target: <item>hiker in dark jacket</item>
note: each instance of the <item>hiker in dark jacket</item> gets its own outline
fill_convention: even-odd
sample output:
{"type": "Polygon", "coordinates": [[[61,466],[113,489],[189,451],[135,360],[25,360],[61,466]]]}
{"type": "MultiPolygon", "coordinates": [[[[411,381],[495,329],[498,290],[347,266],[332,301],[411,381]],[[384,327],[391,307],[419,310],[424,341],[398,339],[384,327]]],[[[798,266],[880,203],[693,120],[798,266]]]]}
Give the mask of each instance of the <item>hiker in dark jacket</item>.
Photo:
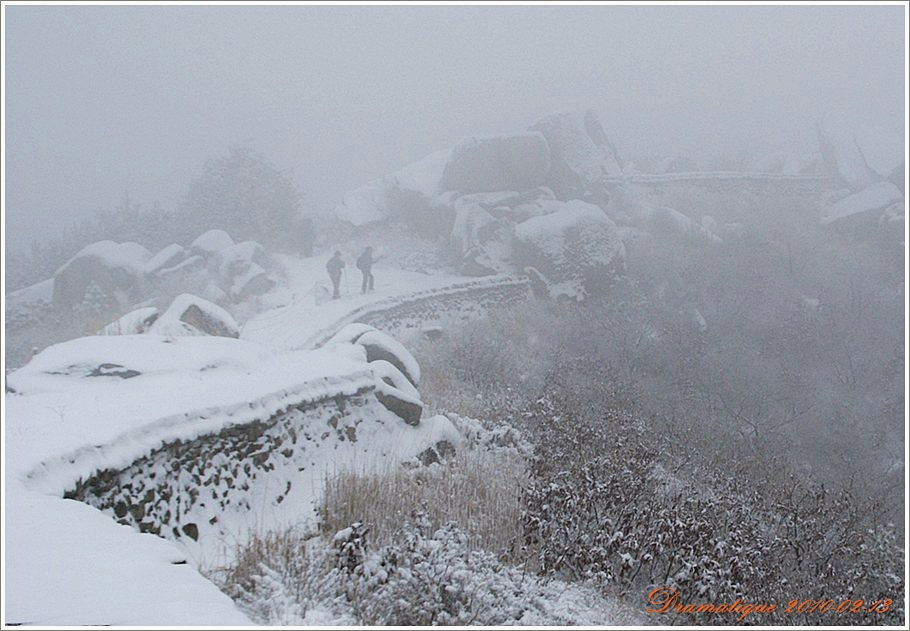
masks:
{"type": "Polygon", "coordinates": [[[357,267],[361,270],[363,275],[362,286],[362,293],[366,293],[368,289],[372,290],[374,286],[374,278],[371,271],[374,260],[372,254],[372,247],[366,247],[366,248],[357,260],[357,267]]]}
{"type": "Polygon", "coordinates": [[[342,271],[345,266],[344,262],[341,258],[341,251],[336,251],[331,259],[326,263],[326,268],[333,284],[333,299],[336,299],[340,297],[340,282],[342,271]]]}

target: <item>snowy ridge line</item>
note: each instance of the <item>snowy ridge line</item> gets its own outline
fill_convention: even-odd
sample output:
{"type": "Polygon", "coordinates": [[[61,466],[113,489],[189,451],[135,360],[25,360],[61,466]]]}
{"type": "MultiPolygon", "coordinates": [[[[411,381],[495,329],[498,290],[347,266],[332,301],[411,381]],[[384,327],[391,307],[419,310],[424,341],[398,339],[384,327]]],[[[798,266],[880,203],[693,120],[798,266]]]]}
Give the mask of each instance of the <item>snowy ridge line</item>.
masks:
{"type": "Polygon", "coordinates": [[[377,315],[394,308],[432,298],[453,295],[498,287],[529,285],[529,279],[510,276],[498,276],[476,281],[471,281],[448,286],[444,288],[430,289],[403,296],[398,296],[359,307],[336,321],[332,324],[321,329],[309,337],[302,345],[294,347],[290,350],[317,349],[325,343],[344,326],[351,323],[366,315],[377,315]]]}
{"type": "Polygon", "coordinates": [[[831,176],[813,175],[799,175],[768,173],[758,173],[723,171],[713,172],[684,172],[668,174],[641,174],[618,177],[605,177],[601,179],[606,183],[651,183],[717,180],[767,181],[772,182],[777,181],[790,182],[823,183],[831,180],[831,176]]]}
{"type": "Polygon", "coordinates": [[[375,380],[371,369],[349,373],[343,377],[324,377],[277,390],[251,401],[244,401],[225,406],[216,406],[163,417],[139,428],[131,430],[102,445],[87,445],[67,454],[42,462],[25,474],[22,481],[29,490],[61,496],[78,480],[84,480],[105,469],[122,469],[166,444],[177,441],[192,441],[203,435],[214,434],[229,427],[267,420],[281,412],[303,404],[314,404],[340,396],[353,396],[375,389],[375,380]]]}

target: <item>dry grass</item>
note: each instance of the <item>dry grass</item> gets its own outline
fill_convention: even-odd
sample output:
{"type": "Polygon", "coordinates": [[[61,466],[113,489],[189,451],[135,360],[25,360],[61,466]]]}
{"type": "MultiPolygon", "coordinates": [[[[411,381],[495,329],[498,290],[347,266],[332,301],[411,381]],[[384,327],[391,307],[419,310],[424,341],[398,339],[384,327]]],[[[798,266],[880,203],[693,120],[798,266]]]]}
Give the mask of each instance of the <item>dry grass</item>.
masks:
{"type": "Polygon", "coordinates": [[[469,546],[486,550],[514,562],[525,560],[518,558],[521,539],[522,489],[527,477],[525,466],[520,456],[503,452],[464,450],[445,464],[413,469],[401,467],[379,474],[342,473],[326,481],[323,509],[323,528],[330,535],[358,521],[370,528],[369,540],[372,546],[383,546],[394,542],[397,531],[418,511],[426,513],[434,530],[452,520],[469,535],[469,546]]]}

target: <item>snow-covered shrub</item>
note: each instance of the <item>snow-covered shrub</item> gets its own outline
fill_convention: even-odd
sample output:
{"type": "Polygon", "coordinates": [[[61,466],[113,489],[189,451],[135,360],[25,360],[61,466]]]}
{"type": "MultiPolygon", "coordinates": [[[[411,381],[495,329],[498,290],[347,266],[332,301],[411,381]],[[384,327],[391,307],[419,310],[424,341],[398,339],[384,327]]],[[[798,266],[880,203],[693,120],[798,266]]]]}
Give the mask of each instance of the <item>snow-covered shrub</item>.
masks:
{"type": "Polygon", "coordinates": [[[311,566],[319,564],[312,560],[306,545],[307,537],[293,530],[266,533],[251,537],[239,553],[234,563],[229,567],[211,570],[206,572],[221,589],[235,600],[242,610],[254,620],[267,624],[294,624],[304,617],[308,594],[314,590],[306,582],[311,573],[311,566]]]}
{"type": "Polygon", "coordinates": [[[398,625],[518,625],[549,626],[621,624],[642,625],[641,616],[588,586],[571,585],[554,579],[541,579],[522,568],[503,564],[494,554],[471,547],[469,536],[451,522],[434,529],[425,513],[414,512],[388,545],[374,545],[364,524],[354,523],[327,537],[312,537],[294,530],[254,538],[246,546],[233,567],[207,573],[255,623],[270,625],[398,625]]]}
{"type": "MultiPolygon", "coordinates": [[[[777,612],[762,615],[761,624],[794,624],[794,616],[785,612],[783,603],[817,594],[836,599],[893,600],[890,610],[882,613],[865,612],[842,624],[902,624],[904,590],[901,567],[903,551],[894,539],[894,528],[874,527],[869,518],[874,508],[845,488],[834,494],[794,475],[754,477],[730,462],[725,470],[713,469],[704,458],[698,478],[670,472],[662,465],[675,460],[633,415],[611,407],[593,412],[586,399],[554,395],[540,399],[525,410],[523,421],[535,430],[537,446],[526,496],[525,541],[538,545],[541,573],[567,580],[593,580],[637,596],[662,586],[681,591],[686,602],[726,602],[779,603],[777,612]]],[[[689,624],[730,624],[729,616],[703,613],[679,616],[678,622],[689,624]]],[[[832,624],[830,616],[817,612],[797,617],[804,624],[832,624]]],[[[765,463],[771,470],[785,469],[779,460],[765,463]]]]}
{"type": "Polygon", "coordinates": [[[348,580],[345,591],[361,624],[405,626],[458,625],[501,625],[520,620],[527,605],[519,597],[523,591],[524,575],[520,570],[505,566],[490,552],[473,549],[468,545],[469,536],[451,522],[433,532],[428,517],[417,513],[415,523],[405,525],[397,541],[365,557],[363,563],[355,568],[348,580]]]}

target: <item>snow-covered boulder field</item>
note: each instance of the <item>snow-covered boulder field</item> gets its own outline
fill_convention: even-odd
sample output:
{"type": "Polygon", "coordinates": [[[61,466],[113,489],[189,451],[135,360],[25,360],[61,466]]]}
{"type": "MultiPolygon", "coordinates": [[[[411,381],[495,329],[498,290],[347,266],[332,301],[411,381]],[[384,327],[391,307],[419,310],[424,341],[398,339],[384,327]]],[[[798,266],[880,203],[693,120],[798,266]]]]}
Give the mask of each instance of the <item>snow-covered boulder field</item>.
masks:
{"type": "MultiPolygon", "coordinates": [[[[313,527],[324,479],[345,470],[380,470],[433,453],[438,444],[459,445],[459,434],[445,416],[421,417],[418,364],[399,342],[369,326],[358,324],[318,350],[276,353],[260,345],[231,337],[140,334],[85,337],[49,347],[6,378],[6,508],[15,511],[16,519],[7,520],[6,573],[18,579],[8,586],[5,622],[39,624],[249,624],[231,601],[192,569],[199,564],[229,561],[239,545],[255,534],[293,526],[313,527]],[[83,581],[83,568],[89,565],[105,580],[83,581]],[[74,620],[70,613],[77,601],[86,615],[74,620]]],[[[136,313],[133,324],[145,322],[150,314],[136,313]]]]}
{"type": "Polygon", "coordinates": [[[90,299],[121,302],[125,305],[154,295],[165,285],[178,287],[188,291],[204,292],[210,300],[222,303],[233,303],[267,292],[277,283],[267,270],[273,267],[271,259],[259,243],[252,241],[237,243],[223,230],[214,229],[200,235],[186,249],[177,244],[170,244],[154,254],[138,243],[116,243],[112,241],[98,241],[85,247],[57,270],[51,280],[53,304],[60,308],[69,308],[90,299]]]}
{"type": "Polygon", "coordinates": [[[528,264],[528,235],[533,233],[535,241],[543,240],[570,248],[562,253],[537,251],[533,268],[548,268],[547,281],[587,289],[571,292],[578,297],[593,289],[589,279],[623,267],[615,225],[605,213],[610,199],[602,181],[605,176],[622,174],[621,161],[593,112],[558,114],[546,117],[525,132],[467,138],[449,151],[438,152],[399,171],[348,193],[335,211],[338,218],[356,227],[392,220],[405,222],[421,232],[447,241],[449,254],[461,274],[471,276],[524,273],[528,264]],[[584,247],[567,234],[580,234],[584,247]],[[586,212],[578,212],[578,203],[586,203],[586,212]],[[589,210],[594,209],[601,216],[593,220],[589,210]],[[571,266],[562,264],[572,258],[571,266]]]}

